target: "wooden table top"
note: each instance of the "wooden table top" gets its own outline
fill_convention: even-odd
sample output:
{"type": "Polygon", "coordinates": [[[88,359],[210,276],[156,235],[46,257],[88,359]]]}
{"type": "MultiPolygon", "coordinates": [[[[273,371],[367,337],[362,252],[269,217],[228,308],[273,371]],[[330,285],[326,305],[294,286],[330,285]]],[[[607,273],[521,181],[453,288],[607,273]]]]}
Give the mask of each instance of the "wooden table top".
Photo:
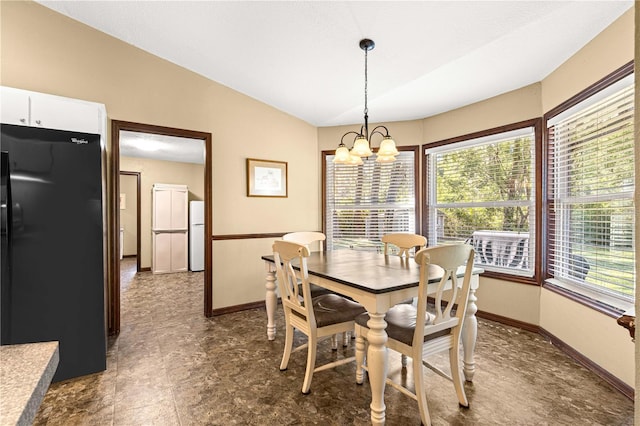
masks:
{"type": "MultiPolygon", "coordinates": [[[[413,258],[403,258],[393,255],[386,255],[373,252],[350,250],[335,250],[323,252],[312,252],[307,260],[307,265],[309,274],[344,284],[348,286],[361,289],[374,294],[380,294],[418,286],[419,282],[419,266],[413,258]]],[[[430,266],[430,282],[437,282],[442,276],[442,269],[435,266],[430,266]]],[[[269,262],[274,262],[274,255],[266,255],[261,258],[269,262]]],[[[474,268],[474,273],[481,273],[482,269],[474,268]]]]}

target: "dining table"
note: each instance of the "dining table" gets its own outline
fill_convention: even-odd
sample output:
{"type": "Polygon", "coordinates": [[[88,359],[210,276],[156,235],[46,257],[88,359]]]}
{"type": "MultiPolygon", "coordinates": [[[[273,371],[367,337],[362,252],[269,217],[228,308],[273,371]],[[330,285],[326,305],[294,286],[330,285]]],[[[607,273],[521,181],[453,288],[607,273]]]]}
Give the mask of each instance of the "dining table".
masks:
{"type": "MultiPolygon", "coordinates": [[[[387,339],[385,314],[392,306],[417,296],[419,281],[419,266],[413,258],[400,257],[395,255],[386,255],[370,251],[346,250],[318,251],[312,252],[307,259],[308,276],[310,282],[339,294],[346,296],[360,303],[367,311],[370,317],[368,338],[367,361],[369,380],[371,391],[371,422],[376,425],[385,423],[385,414],[384,391],[388,368],[387,339]]],[[[475,293],[479,285],[479,275],[483,270],[475,267],[472,273],[470,294],[468,300],[461,338],[463,346],[463,372],[466,380],[472,382],[475,370],[474,354],[477,335],[477,299],[475,293]]],[[[264,255],[260,258],[264,261],[266,273],[266,293],[265,300],[267,316],[267,339],[274,340],[276,335],[275,316],[277,305],[276,278],[276,269],[273,255],[264,255]]],[[[435,293],[437,284],[442,276],[442,270],[430,265],[428,293],[435,293]]],[[[458,275],[463,276],[463,268],[458,275]]]]}

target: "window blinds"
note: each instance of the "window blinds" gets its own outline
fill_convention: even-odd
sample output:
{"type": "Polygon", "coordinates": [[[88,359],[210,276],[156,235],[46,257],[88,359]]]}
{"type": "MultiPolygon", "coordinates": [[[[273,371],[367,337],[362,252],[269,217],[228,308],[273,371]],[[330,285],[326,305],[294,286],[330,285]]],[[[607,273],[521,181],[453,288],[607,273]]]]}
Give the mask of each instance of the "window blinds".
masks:
{"type": "Polygon", "coordinates": [[[333,163],[333,155],[325,155],[325,227],[327,238],[327,250],[334,250],[346,248],[378,251],[382,249],[381,237],[386,233],[405,232],[415,233],[416,229],[415,216],[416,191],[415,184],[415,151],[401,151],[393,163],[375,163],[375,155],[365,160],[362,166],[351,166],[333,163]]]}
{"type": "Polygon", "coordinates": [[[556,279],[629,300],[633,298],[635,281],[634,262],[634,139],[633,135],[634,99],[633,78],[625,86],[614,93],[596,94],[580,108],[573,108],[572,113],[548,123],[549,163],[549,273],[556,279]]]}
{"type": "Polygon", "coordinates": [[[465,241],[472,244],[476,252],[475,263],[488,270],[532,277],[534,272],[535,234],[535,131],[532,126],[513,131],[494,134],[487,137],[469,140],[428,150],[427,177],[429,196],[427,207],[429,217],[428,236],[430,244],[465,241]]]}

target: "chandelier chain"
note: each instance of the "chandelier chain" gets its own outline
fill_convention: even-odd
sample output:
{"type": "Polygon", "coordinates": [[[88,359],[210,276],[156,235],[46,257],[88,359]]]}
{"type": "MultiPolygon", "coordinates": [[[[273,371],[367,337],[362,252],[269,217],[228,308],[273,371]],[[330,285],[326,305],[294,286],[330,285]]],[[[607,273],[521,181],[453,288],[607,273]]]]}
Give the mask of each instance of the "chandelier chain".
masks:
{"type": "Polygon", "coordinates": [[[368,103],[367,105],[368,89],[368,51],[369,50],[365,49],[365,77],[364,98],[364,114],[368,116],[368,103]]]}

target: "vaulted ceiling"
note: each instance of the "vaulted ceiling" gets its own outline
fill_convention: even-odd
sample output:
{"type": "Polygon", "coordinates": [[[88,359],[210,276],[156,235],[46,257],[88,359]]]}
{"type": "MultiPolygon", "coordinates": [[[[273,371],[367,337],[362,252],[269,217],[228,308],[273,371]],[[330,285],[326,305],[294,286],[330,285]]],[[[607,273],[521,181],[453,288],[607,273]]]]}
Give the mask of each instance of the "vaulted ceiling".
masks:
{"type": "Polygon", "coordinates": [[[632,6],[633,0],[615,1],[253,1],[39,1],[43,5],[142,49],[193,71],[317,126],[350,124],[362,121],[364,102],[364,53],[357,45],[361,38],[372,38],[377,46],[369,54],[369,121],[378,122],[423,118],[475,102],[540,81],[632,6]]]}

